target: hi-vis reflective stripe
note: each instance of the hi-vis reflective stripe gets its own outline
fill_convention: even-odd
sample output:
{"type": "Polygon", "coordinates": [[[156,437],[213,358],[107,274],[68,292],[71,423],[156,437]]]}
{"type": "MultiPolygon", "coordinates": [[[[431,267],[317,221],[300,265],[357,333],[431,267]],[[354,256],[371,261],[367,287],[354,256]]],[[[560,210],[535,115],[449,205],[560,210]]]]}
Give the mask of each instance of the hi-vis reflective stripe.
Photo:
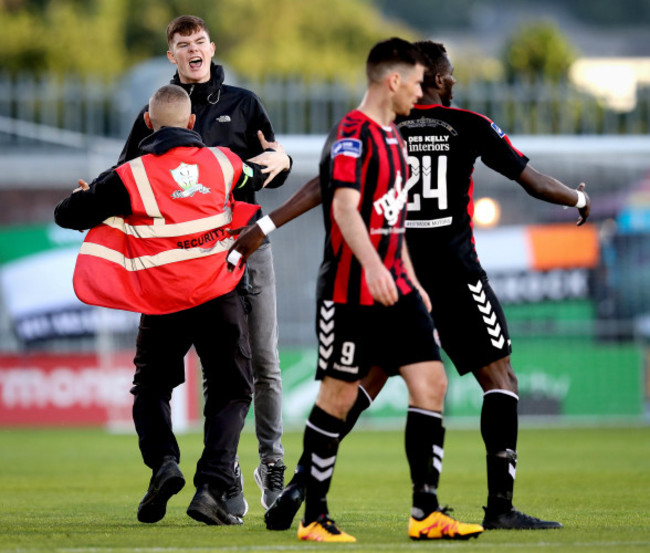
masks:
{"type": "Polygon", "coordinates": [[[124,234],[144,239],[149,238],[158,238],[179,237],[186,235],[210,230],[227,225],[232,221],[232,211],[229,207],[224,212],[214,216],[181,223],[161,225],[128,225],[122,217],[111,217],[102,222],[104,224],[118,230],[122,231],[124,234]]]}
{"type": "Polygon", "coordinates": [[[221,168],[223,174],[225,187],[225,197],[226,199],[223,207],[225,208],[233,185],[234,177],[234,169],[228,157],[218,148],[214,147],[210,147],[209,149],[216,158],[221,168]]]}
{"type": "Polygon", "coordinates": [[[137,158],[129,162],[133,175],[135,183],[137,187],[146,212],[148,216],[154,219],[154,225],[159,225],[165,223],[157,203],[143,163],[142,158],[137,158]]]}
{"type": "Polygon", "coordinates": [[[117,251],[95,243],[85,242],[81,245],[80,253],[100,258],[117,264],[123,267],[128,271],[136,271],[148,269],[178,262],[201,258],[221,253],[228,250],[234,242],[234,238],[228,238],[217,242],[211,249],[200,248],[180,249],[168,250],[154,255],[142,256],[134,258],[128,258],[121,253],[117,251]]]}

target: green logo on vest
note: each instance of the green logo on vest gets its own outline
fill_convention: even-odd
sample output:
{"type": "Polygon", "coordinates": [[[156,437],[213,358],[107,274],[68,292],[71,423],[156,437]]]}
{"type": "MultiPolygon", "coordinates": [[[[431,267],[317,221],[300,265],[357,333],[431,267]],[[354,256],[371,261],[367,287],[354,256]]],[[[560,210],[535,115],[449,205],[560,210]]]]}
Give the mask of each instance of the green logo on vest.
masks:
{"type": "Polygon", "coordinates": [[[170,171],[175,181],[182,190],[174,192],[171,196],[174,199],[191,197],[197,192],[204,194],[210,193],[210,189],[198,183],[199,173],[199,169],[197,164],[190,165],[182,162],[177,168],[170,171]]]}

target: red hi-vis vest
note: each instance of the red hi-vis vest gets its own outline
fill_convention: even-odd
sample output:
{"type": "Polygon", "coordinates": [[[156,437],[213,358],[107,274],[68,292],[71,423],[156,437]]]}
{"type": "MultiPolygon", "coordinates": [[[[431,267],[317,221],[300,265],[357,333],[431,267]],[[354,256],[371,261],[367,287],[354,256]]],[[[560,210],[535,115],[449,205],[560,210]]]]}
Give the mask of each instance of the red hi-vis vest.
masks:
{"type": "Polygon", "coordinates": [[[226,255],[234,240],[224,229],[246,226],[259,208],[257,205],[234,201],[230,191],[242,173],[242,160],[227,148],[177,147],[159,156],[149,154],[119,166],[116,170],[129,193],[133,214],[127,217],[110,217],[88,232],[77,258],[73,279],[74,290],[80,300],[88,304],[148,314],[166,314],[188,309],[232,291],[241,279],[244,270],[237,268],[231,273],[226,270],[226,255]]]}

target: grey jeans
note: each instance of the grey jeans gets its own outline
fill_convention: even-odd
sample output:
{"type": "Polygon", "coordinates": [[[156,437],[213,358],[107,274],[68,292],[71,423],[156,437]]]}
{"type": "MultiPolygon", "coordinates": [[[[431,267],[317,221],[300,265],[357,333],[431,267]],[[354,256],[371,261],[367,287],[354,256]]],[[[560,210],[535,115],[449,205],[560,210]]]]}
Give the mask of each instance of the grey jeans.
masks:
{"type": "Polygon", "coordinates": [[[278,349],[278,329],[276,305],[276,286],[271,245],[267,243],[263,245],[248,258],[250,291],[248,297],[251,308],[248,319],[254,381],[253,405],[256,431],[260,460],[266,463],[281,460],[285,454],[281,441],[283,429],[282,418],[282,385],[278,349]]]}

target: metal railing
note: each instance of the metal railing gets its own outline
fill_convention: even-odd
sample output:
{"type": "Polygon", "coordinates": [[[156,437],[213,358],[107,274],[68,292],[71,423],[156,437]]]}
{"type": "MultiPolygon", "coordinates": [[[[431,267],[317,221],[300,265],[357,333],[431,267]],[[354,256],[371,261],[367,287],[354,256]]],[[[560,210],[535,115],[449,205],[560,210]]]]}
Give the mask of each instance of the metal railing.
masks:
{"type": "MultiPolygon", "coordinates": [[[[647,134],[650,130],[650,88],[638,88],[636,106],[628,112],[617,112],[596,98],[578,90],[568,83],[531,85],[523,83],[476,82],[465,86],[456,85],[454,102],[456,106],[480,112],[491,118],[510,134],[647,134]]],[[[24,74],[14,77],[0,73],[0,116],[15,121],[16,125],[35,124],[93,136],[125,138],[137,113],[132,106],[125,106],[123,81],[103,82],[72,75],[62,78],[24,74]]],[[[324,134],[350,109],[358,104],[363,94],[363,83],[351,86],[340,83],[308,82],[300,80],[269,79],[263,82],[238,82],[254,91],[262,98],[278,134],[324,134]]],[[[30,139],[2,128],[1,142],[23,144],[30,139]]]]}

